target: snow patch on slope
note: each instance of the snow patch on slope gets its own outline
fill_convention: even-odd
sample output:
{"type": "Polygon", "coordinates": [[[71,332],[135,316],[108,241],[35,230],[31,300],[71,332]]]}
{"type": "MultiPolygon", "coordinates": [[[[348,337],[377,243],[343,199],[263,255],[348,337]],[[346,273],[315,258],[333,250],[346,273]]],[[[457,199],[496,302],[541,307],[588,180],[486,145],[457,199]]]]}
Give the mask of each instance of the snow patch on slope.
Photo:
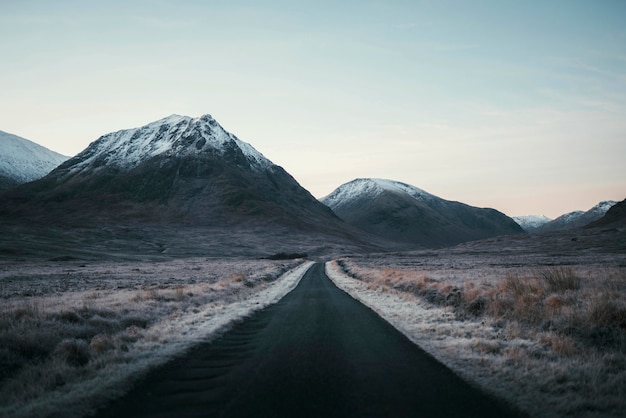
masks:
{"type": "Polygon", "coordinates": [[[434,200],[439,198],[416,187],[400,182],[385,179],[371,178],[360,178],[347,183],[339,187],[329,195],[320,199],[325,204],[333,209],[358,199],[366,198],[373,199],[385,191],[388,191],[406,194],[418,201],[424,202],[434,200]]]}
{"type": "Polygon", "coordinates": [[[103,136],[91,144],[87,149],[77,156],[72,167],[72,171],[78,171],[94,164],[98,166],[105,165],[126,171],[135,167],[140,163],[158,155],[166,154],[179,155],[204,152],[208,150],[215,151],[223,155],[230,150],[238,149],[254,169],[265,169],[273,165],[270,161],[249,144],[242,141],[222,128],[217,121],[207,114],[197,118],[178,115],[172,115],[138,128],[117,131],[103,136]]]}
{"type": "Polygon", "coordinates": [[[564,214],[549,222],[541,226],[536,230],[541,231],[552,231],[570,229],[583,226],[589,223],[597,220],[603,217],[609,209],[617,203],[616,201],[603,201],[586,211],[575,211],[564,214]]]}
{"type": "Polygon", "coordinates": [[[586,211],[587,212],[581,210],[573,211],[560,216],[554,220],[564,223],[570,223],[576,221],[583,216],[591,217],[595,217],[599,218],[605,215],[610,208],[618,202],[615,201],[603,201],[586,211]]]}
{"type": "Polygon", "coordinates": [[[0,176],[14,180],[16,184],[24,183],[36,180],[46,175],[63,162],[69,158],[50,150],[31,141],[12,134],[0,131],[0,176]]]}
{"type": "Polygon", "coordinates": [[[578,210],[577,211],[573,211],[560,216],[556,220],[566,223],[572,222],[577,219],[584,214],[584,211],[578,210]]]}
{"type": "Polygon", "coordinates": [[[598,204],[589,210],[587,213],[591,213],[599,216],[600,217],[605,215],[611,207],[612,207],[619,202],[616,201],[603,201],[598,204]]]}
{"type": "Polygon", "coordinates": [[[529,231],[534,230],[553,220],[543,215],[527,215],[525,216],[520,216],[512,217],[525,231],[529,231]]]}

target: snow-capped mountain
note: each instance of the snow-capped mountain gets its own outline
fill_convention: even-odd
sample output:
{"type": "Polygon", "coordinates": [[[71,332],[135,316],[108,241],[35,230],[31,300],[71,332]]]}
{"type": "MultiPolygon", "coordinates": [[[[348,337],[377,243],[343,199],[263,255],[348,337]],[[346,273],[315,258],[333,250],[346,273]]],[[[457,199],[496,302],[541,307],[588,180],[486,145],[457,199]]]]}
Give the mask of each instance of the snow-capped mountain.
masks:
{"type": "Polygon", "coordinates": [[[353,205],[353,202],[359,200],[368,200],[376,197],[385,191],[394,191],[398,193],[405,194],[419,201],[426,202],[435,200],[439,198],[416,187],[401,182],[383,179],[367,178],[356,179],[341,186],[327,196],[320,200],[335,211],[342,211],[344,207],[353,205]]]}
{"type": "Polygon", "coordinates": [[[90,221],[94,219],[175,222],[194,225],[224,225],[247,222],[273,223],[296,225],[324,225],[328,223],[339,229],[342,223],[330,209],[319,202],[280,167],[274,164],[251,146],[227,132],[209,114],[196,118],[174,115],[140,127],[107,134],[94,141],[81,153],[65,162],[41,180],[21,186],[6,196],[9,202],[0,209],[7,216],[22,216],[26,213],[48,218],[90,221]]]}
{"type": "Polygon", "coordinates": [[[69,158],[50,150],[31,141],[12,134],[0,131],[0,190],[5,190],[43,177],[63,162],[69,158]]]}
{"type": "Polygon", "coordinates": [[[557,231],[571,229],[584,226],[590,223],[598,220],[604,216],[611,207],[617,203],[616,201],[602,201],[587,211],[575,211],[564,214],[549,222],[541,226],[534,231],[538,232],[557,231]]]}
{"type": "Polygon", "coordinates": [[[597,227],[608,228],[606,227],[622,228],[626,227],[626,199],[621,201],[610,207],[604,216],[597,220],[585,226],[590,228],[597,227]]]}
{"type": "Polygon", "coordinates": [[[553,220],[543,215],[527,215],[525,216],[515,216],[511,218],[516,221],[526,232],[530,232],[534,231],[543,225],[553,220]]]}
{"type": "Polygon", "coordinates": [[[172,115],[138,128],[123,130],[105,135],[94,142],[85,150],[67,163],[67,174],[75,174],[89,168],[104,166],[122,171],[130,171],[149,159],[159,156],[185,156],[212,153],[239,165],[245,165],[250,168],[260,171],[272,167],[272,163],[249,144],[242,141],[232,134],[227,132],[209,115],[204,115],[198,118],[176,115],[172,115]]]}
{"type": "Polygon", "coordinates": [[[434,247],[452,245],[467,241],[508,234],[523,233],[522,228],[509,217],[493,209],[476,208],[459,202],[445,200],[413,186],[390,180],[365,178],[354,180],[339,187],[329,195],[321,199],[322,203],[326,204],[341,218],[349,224],[368,232],[388,239],[434,247]]]}

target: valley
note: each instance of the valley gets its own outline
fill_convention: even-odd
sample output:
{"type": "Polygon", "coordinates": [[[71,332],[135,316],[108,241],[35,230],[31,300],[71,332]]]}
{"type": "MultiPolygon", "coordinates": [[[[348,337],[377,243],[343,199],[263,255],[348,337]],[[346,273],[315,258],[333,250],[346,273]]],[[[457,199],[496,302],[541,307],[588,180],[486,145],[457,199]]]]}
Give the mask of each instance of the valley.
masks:
{"type": "Polygon", "coordinates": [[[187,355],[154,372],[137,384],[129,394],[102,411],[96,417],[146,417],[163,416],[169,413],[222,417],[304,417],[389,416],[398,417],[431,416],[462,417],[523,417],[519,411],[469,385],[421,350],[373,312],[338,289],[326,276],[324,263],[317,263],[309,268],[296,288],[277,303],[252,316],[212,343],[198,346],[187,355]]]}
{"type": "MultiPolygon", "coordinates": [[[[339,287],[371,309],[466,382],[534,417],[620,417],[626,408],[626,264],[625,202],[604,202],[584,213],[585,225],[563,224],[556,229],[527,233],[513,219],[495,209],[481,208],[439,198],[412,185],[386,179],[360,178],[343,185],[321,201],[314,198],[291,175],[219,125],[209,114],[196,118],[174,115],[140,127],[106,134],[43,177],[0,192],[0,415],[13,417],[88,416],[129,391],[144,377],[212,340],[291,293],[313,262],[325,263],[326,274],[339,287]]],[[[544,218],[530,220],[549,225],[544,218]]]]}
{"type": "Polygon", "coordinates": [[[274,252],[310,251],[309,258],[323,261],[330,260],[325,269],[338,286],[369,307],[422,348],[468,382],[499,398],[504,399],[534,417],[620,417],[624,407],[622,394],[626,384],[626,353],[623,327],[626,295],[626,240],[621,229],[603,227],[553,233],[504,236],[446,248],[405,251],[365,251],[356,247],[321,246],[322,240],[310,238],[310,245],[283,232],[256,231],[257,243],[245,234],[230,236],[227,229],[213,232],[210,245],[196,248],[204,257],[192,251],[205,235],[198,230],[184,251],[177,252],[172,244],[184,242],[182,235],[158,251],[155,245],[134,246],[130,240],[116,249],[106,242],[90,250],[88,245],[66,258],[48,250],[23,258],[3,254],[0,272],[3,305],[0,335],[4,342],[0,410],[13,417],[50,416],[62,409],[64,416],[83,416],[129,390],[139,378],[200,344],[214,339],[234,324],[291,291],[302,274],[303,260],[275,261],[260,259],[274,252]],[[247,243],[235,247],[238,238],[247,243]],[[110,252],[95,256],[109,246],[110,252]]]}

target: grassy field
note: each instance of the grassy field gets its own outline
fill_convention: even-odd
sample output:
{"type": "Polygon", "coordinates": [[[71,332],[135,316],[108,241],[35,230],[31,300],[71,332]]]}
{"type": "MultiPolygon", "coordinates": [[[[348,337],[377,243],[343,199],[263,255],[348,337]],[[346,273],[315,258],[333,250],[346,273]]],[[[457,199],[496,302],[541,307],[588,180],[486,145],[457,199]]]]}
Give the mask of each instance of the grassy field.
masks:
{"type": "Polygon", "coordinates": [[[540,247],[533,256],[530,248],[508,251],[506,245],[481,250],[477,244],[450,250],[419,252],[404,254],[343,258],[327,265],[332,277],[337,284],[378,312],[417,343],[468,380],[504,398],[536,417],[626,417],[626,257],[624,252],[565,252],[549,255],[540,247]]]}
{"type": "Polygon", "coordinates": [[[297,274],[285,274],[303,261],[285,261],[193,258],[158,262],[119,262],[37,261],[0,263],[0,416],[54,416],[62,411],[64,416],[82,416],[107,400],[124,392],[134,380],[150,369],[182,353],[191,346],[219,335],[235,321],[279,298],[298,281],[297,274]]]}

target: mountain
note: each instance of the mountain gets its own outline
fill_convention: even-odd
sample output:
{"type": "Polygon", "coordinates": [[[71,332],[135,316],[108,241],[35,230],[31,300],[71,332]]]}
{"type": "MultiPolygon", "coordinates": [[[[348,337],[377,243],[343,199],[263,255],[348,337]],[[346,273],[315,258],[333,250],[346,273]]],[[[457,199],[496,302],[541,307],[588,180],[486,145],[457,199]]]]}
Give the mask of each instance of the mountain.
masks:
{"type": "Polygon", "coordinates": [[[282,168],[274,164],[251,146],[225,130],[209,114],[196,118],[174,115],[140,127],[114,132],[100,137],[79,154],[66,161],[42,179],[6,191],[0,197],[0,219],[7,230],[0,235],[27,237],[28,242],[18,248],[11,243],[0,245],[0,253],[19,254],[38,246],[45,255],[64,247],[74,255],[77,246],[85,242],[102,252],[117,251],[153,251],[186,254],[220,254],[299,253],[311,251],[326,252],[333,246],[341,251],[351,251],[355,248],[372,248],[363,232],[349,226],[303,188],[282,168]],[[35,233],[32,224],[43,231],[35,233]],[[66,245],[66,238],[74,243],[66,245]]]}
{"type": "Polygon", "coordinates": [[[389,239],[432,247],[449,246],[468,241],[509,234],[523,233],[522,228],[512,219],[493,209],[481,209],[458,202],[445,200],[411,185],[389,180],[364,178],[354,180],[339,187],[329,195],[321,199],[322,203],[326,204],[341,218],[349,224],[368,232],[389,239]]]}
{"type": "Polygon", "coordinates": [[[612,206],[610,208],[603,217],[585,226],[590,228],[599,227],[615,227],[622,228],[626,226],[626,199],[620,202],[619,202],[612,206]]]}
{"type": "Polygon", "coordinates": [[[21,187],[8,194],[15,208],[7,211],[18,216],[36,213],[40,216],[75,221],[79,219],[90,221],[97,219],[170,221],[183,224],[212,225],[257,220],[310,224],[336,218],[330,209],[320,203],[280,167],[274,164],[251,146],[226,131],[209,114],[196,118],[174,115],[138,128],[123,130],[105,135],[92,143],[81,153],[63,163],[44,178],[21,187]]]}
{"type": "Polygon", "coordinates": [[[616,201],[602,201],[587,211],[575,211],[564,214],[549,222],[535,229],[535,232],[542,232],[566,230],[584,226],[603,217],[611,207],[617,203],[616,201]]]}
{"type": "Polygon", "coordinates": [[[69,158],[50,150],[31,141],[12,134],[0,131],[0,190],[5,190],[43,177],[63,162],[69,158]]]}
{"type": "Polygon", "coordinates": [[[532,232],[534,231],[543,225],[553,220],[543,215],[529,215],[525,216],[521,216],[511,217],[516,222],[527,232],[532,232]]]}

